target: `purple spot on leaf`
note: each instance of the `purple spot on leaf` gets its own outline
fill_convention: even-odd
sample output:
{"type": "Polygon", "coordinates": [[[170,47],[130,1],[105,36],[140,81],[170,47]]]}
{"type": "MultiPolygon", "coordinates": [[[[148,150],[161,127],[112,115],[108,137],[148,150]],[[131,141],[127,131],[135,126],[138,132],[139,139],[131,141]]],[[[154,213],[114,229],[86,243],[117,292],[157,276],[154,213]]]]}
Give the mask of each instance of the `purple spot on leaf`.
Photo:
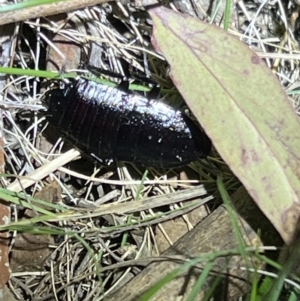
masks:
{"type": "Polygon", "coordinates": [[[243,164],[246,164],[248,161],[249,157],[248,157],[246,149],[242,149],[242,155],[241,160],[243,164]]]}
{"type": "Polygon", "coordinates": [[[251,62],[252,64],[256,64],[256,65],[260,63],[260,60],[258,56],[254,55],[251,57],[251,62]]]}

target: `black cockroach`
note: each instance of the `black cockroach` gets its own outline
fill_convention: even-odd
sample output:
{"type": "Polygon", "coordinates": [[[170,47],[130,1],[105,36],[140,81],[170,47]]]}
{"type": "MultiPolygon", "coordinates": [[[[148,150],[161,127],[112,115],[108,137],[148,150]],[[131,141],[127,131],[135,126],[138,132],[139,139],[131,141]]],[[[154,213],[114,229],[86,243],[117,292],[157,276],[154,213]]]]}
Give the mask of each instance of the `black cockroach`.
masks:
{"type": "Polygon", "coordinates": [[[48,121],[53,125],[72,143],[82,151],[102,160],[115,159],[135,163],[142,166],[168,168],[183,166],[200,158],[205,158],[211,150],[211,142],[202,130],[183,113],[159,101],[151,100],[141,96],[127,93],[117,88],[111,87],[81,78],[66,86],[65,89],[53,89],[46,93],[45,100],[48,107],[47,116],[48,121]]]}

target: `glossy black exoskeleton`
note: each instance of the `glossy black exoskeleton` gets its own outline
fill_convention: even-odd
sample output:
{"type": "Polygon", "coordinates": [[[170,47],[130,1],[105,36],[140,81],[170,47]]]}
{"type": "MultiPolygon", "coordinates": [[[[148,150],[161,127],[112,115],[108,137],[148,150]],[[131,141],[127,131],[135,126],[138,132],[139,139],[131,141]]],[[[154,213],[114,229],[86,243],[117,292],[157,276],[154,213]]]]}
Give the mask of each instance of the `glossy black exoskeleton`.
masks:
{"type": "Polygon", "coordinates": [[[45,99],[48,106],[47,117],[48,121],[58,129],[68,140],[85,153],[98,157],[102,160],[113,159],[130,162],[149,167],[173,168],[185,165],[200,158],[205,158],[211,150],[211,142],[202,130],[183,113],[161,102],[136,95],[126,93],[118,89],[81,78],[71,84],[67,85],[65,89],[54,89],[47,92],[45,99]]]}

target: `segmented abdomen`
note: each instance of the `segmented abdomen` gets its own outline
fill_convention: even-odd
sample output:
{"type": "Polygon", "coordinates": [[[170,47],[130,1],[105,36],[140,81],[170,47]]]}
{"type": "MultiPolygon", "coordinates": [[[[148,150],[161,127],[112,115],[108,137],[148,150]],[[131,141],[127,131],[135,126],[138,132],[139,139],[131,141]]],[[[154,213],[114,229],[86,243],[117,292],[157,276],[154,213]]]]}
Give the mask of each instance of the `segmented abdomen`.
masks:
{"type": "Polygon", "coordinates": [[[84,79],[79,79],[74,85],[70,85],[65,89],[57,89],[49,91],[46,96],[46,102],[48,106],[47,119],[70,141],[85,153],[92,154],[102,159],[116,159],[135,163],[148,167],[157,167],[168,168],[182,166],[198,159],[206,157],[210,150],[211,143],[208,137],[184,114],[163,103],[140,96],[126,93],[118,89],[84,79]]]}

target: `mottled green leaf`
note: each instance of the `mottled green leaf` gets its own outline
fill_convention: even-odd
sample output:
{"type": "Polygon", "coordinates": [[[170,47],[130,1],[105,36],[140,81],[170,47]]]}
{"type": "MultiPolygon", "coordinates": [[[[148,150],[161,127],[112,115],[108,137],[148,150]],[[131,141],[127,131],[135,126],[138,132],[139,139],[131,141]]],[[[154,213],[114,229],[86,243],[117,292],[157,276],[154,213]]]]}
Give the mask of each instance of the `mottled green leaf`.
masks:
{"type": "Polygon", "coordinates": [[[300,192],[299,178],[300,146],[300,128],[298,119],[293,109],[277,79],[258,56],[239,40],[213,25],[209,25],[192,17],[177,13],[165,8],[160,7],[149,10],[154,23],[153,44],[157,50],[163,54],[171,66],[171,75],[174,83],[209,136],[217,150],[233,171],[243,183],[253,198],[287,243],[291,242],[299,216],[300,208],[299,198],[300,192]]]}

